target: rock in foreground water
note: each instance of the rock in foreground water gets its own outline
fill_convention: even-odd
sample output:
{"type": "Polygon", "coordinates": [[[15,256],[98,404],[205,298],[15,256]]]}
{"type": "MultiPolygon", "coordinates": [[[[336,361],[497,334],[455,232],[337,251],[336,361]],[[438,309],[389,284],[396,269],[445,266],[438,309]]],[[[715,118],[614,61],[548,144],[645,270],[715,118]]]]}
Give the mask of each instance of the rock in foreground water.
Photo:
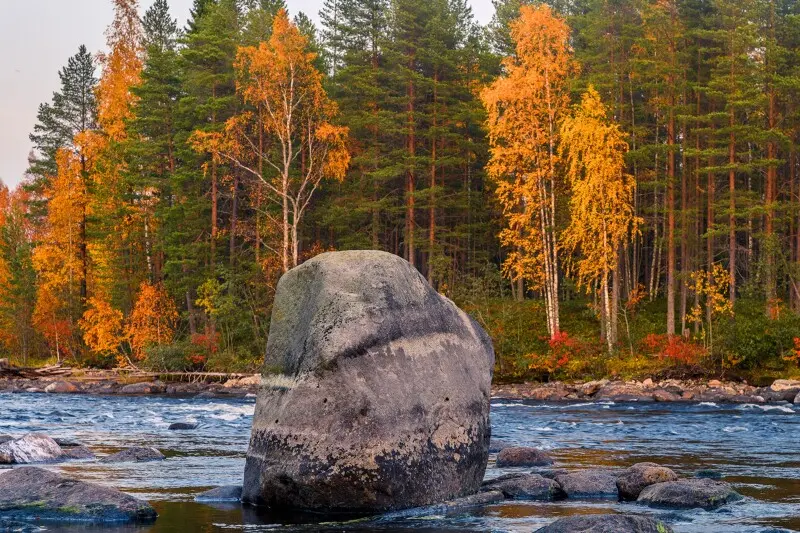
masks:
{"type": "Polygon", "coordinates": [[[200,493],[195,496],[195,501],[202,502],[237,502],[241,500],[242,492],[242,485],[234,485],[232,486],[222,486],[200,493]]]}
{"type": "Polygon", "coordinates": [[[713,509],[742,498],[728,483],[705,478],[701,479],[689,479],[655,484],[644,489],[636,501],[654,506],[681,509],[694,508],[713,509]]]}
{"type": "Polygon", "coordinates": [[[151,447],[132,447],[107,456],[101,459],[101,462],[138,462],[157,461],[165,459],[165,457],[158,449],[151,447]]]}
{"type": "Polygon", "coordinates": [[[671,469],[652,463],[637,463],[629,468],[617,477],[617,487],[621,498],[628,500],[636,500],[643,489],[650,485],[677,480],[677,475],[671,469]]]}
{"type": "Polygon", "coordinates": [[[32,433],[19,438],[10,440],[0,444],[0,464],[23,464],[57,462],[66,459],[64,451],[55,440],[46,435],[32,433]]]}
{"type": "Polygon", "coordinates": [[[546,453],[533,447],[507,447],[499,451],[496,463],[498,467],[511,467],[518,466],[522,467],[547,466],[554,464],[553,459],[546,453]]]}
{"type": "Polygon", "coordinates": [[[467,314],[433,290],[414,267],[395,255],[374,251],[325,252],[282,276],[275,295],[262,386],[258,396],[244,476],[243,501],[255,504],[321,511],[378,512],[433,504],[475,493],[480,487],[488,458],[490,385],[494,356],[490,338],[467,314]]]}
{"type": "Polygon", "coordinates": [[[502,492],[506,498],[532,500],[554,500],[566,497],[566,495],[556,481],[544,477],[538,474],[521,474],[523,475],[502,476],[499,478],[483,483],[482,490],[497,490],[502,492]]]}
{"type": "Polygon", "coordinates": [[[150,504],[112,488],[71,479],[43,469],[34,467],[21,467],[0,475],[0,515],[8,518],[24,520],[30,518],[49,521],[134,522],[148,522],[156,519],[157,514],[150,504]]]}
{"type": "Polygon", "coordinates": [[[598,470],[585,470],[556,476],[554,480],[558,483],[569,498],[583,498],[587,499],[600,498],[618,498],[618,492],[615,475],[611,472],[604,470],[598,470]]]}
{"type": "Polygon", "coordinates": [[[662,522],[648,517],[628,515],[605,514],[607,515],[595,515],[573,516],[562,518],[538,530],[534,533],[673,533],[672,529],[662,522]]]}

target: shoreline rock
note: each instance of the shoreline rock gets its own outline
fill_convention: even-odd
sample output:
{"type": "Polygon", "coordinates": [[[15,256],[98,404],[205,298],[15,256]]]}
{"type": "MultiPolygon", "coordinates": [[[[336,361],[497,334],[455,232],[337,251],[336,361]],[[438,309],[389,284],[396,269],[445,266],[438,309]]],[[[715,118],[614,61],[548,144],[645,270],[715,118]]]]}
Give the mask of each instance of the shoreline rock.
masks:
{"type": "Polygon", "coordinates": [[[674,531],[662,521],[644,516],[611,514],[596,514],[594,515],[587,515],[571,516],[559,519],[543,528],[537,529],[534,533],[573,533],[577,532],[586,533],[670,533],[674,531]]]}

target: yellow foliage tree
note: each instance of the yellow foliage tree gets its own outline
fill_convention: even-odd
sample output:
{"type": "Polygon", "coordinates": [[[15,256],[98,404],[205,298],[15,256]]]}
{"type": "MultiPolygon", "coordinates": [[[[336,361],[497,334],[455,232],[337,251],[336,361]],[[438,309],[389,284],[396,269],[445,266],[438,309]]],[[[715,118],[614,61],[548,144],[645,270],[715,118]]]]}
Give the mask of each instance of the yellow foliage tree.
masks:
{"type": "Polygon", "coordinates": [[[315,191],[324,178],[342,180],[349,165],[350,154],[346,146],[349,129],[333,124],[338,112],[336,104],[327,95],[322,85],[322,75],[314,66],[315,54],[309,51],[309,40],[289,19],[286,10],[281,9],[274,18],[272,35],[269,40],[258,45],[239,48],[235,65],[238,77],[237,89],[244,101],[257,111],[242,113],[230,118],[223,134],[197,131],[192,138],[196,150],[209,152],[217,159],[226,160],[263,183],[269,200],[282,207],[282,246],[281,255],[284,272],[299,263],[299,248],[298,230],[303,216],[315,191]],[[262,131],[266,134],[267,143],[260,137],[262,131]]]}
{"type": "Polygon", "coordinates": [[[173,300],[161,284],[154,285],[144,281],[140,286],[136,302],[128,322],[126,330],[133,350],[134,358],[139,359],[143,357],[145,348],[151,345],[169,344],[173,339],[178,318],[178,312],[173,300]]]}
{"type": "Polygon", "coordinates": [[[87,303],[87,308],[79,322],[81,328],[83,332],[83,339],[87,347],[94,353],[100,355],[112,354],[117,355],[121,363],[125,359],[120,356],[122,343],[125,339],[123,328],[123,314],[118,310],[114,309],[106,299],[98,297],[90,297],[87,303]]]}
{"type": "Polygon", "coordinates": [[[570,30],[565,21],[554,14],[548,5],[522,6],[519,19],[511,23],[511,36],[516,46],[516,54],[503,60],[505,73],[480,94],[488,113],[488,124],[491,158],[487,168],[488,174],[497,183],[496,194],[503,211],[505,227],[500,234],[501,243],[510,250],[504,265],[504,273],[513,280],[526,280],[531,289],[544,291],[550,337],[559,333],[559,271],[556,211],[558,123],[569,107],[568,80],[578,72],[569,44],[570,30]]]}
{"type": "Polygon", "coordinates": [[[571,189],[570,207],[571,221],[563,236],[563,245],[577,256],[569,265],[577,277],[579,285],[591,291],[599,285],[602,303],[601,308],[605,334],[609,351],[613,351],[616,340],[615,312],[612,307],[609,291],[610,275],[617,271],[620,252],[638,229],[640,221],[635,215],[633,203],[635,188],[634,177],[626,172],[624,157],[629,147],[619,125],[607,118],[607,110],[595,89],[591,85],[572,115],[562,122],[560,152],[565,163],[567,179],[571,189]]]}

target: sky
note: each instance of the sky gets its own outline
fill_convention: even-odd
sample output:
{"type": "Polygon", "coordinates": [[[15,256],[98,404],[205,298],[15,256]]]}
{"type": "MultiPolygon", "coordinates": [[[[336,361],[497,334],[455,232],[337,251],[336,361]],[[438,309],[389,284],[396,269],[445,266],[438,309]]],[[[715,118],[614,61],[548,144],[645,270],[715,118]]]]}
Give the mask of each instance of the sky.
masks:
{"type": "MultiPolygon", "coordinates": [[[[11,188],[22,180],[27,164],[27,158],[32,146],[27,135],[33,130],[39,103],[51,101],[53,92],[59,89],[58,71],[83,43],[93,53],[105,49],[105,29],[112,18],[112,0],[0,0],[0,74],[0,180],[11,188]]],[[[318,16],[323,0],[286,0],[291,15],[301,10],[318,23],[318,16]]],[[[169,0],[172,15],[182,28],[189,15],[192,0],[169,0]]],[[[493,8],[490,0],[469,0],[479,22],[486,24],[491,18],[493,8]]],[[[143,11],[151,4],[153,0],[139,0],[143,11]]]]}

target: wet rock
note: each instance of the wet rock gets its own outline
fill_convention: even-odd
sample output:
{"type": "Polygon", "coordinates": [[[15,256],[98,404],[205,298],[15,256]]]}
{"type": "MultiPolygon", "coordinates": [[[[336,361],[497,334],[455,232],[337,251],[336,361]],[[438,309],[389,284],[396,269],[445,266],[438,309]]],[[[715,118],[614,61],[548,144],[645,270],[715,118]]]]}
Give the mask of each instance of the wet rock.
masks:
{"type": "Polygon", "coordinates": [[[727,401],[731,403],[742,404],[758,404],[765,403],[765,398],[758,396],[748,395],[742,394],[738,394],[727,398],[727,401]]]}
{"type": "Polygon", "coordinates": [[[796,405],[800,405],[800,393],[798,393],[793,400],[793,403],[796,405]]]}
{"type": "Polygon", "coordinates": [[[539,529],[534,533],[673,533],[672,529],[661,521],[648,517],[629,515],[605,514],[607,515],[593,515],[571,516],[559,519],[545,527],[539,529]]]}
{"type": "Polygon", "coordinates": [[[695,473],[695,477],[700,478],[704,478],[718,480],[724,478],[721,472],[713,470],[701,470],[695,473]]]}
{"type": "Polygon", "coordinates": [[[705,478],[703,479],[687,479],[657,484],[644,488],[636,501],[653,506],[680,509],[696,508],[713,509],[734,501],[741,499],[740,495],[734,491],[730,484],[705,478]]]}
{"type": "Polygon", "coordinates": [[[84,459],[93,459],[97,456],[86,446],[81,445],[65,448],[63,450],[65,460],[66,459],[75,459],[79,460],[84,459]]]}
{"type": "Polygon", "coordinates": [[[546,453],[533,447],[508,447],[501,450],[498,454],[496,464],[499,467],[523,467],[546,466],[554,464],[553,459],[546,453]]]}
{"type": "Polygon", "coordinates": [[[238,485],[236,486],[225,486],[219,487],[200,493],[195,496],[195,501],[202,502],[237,502],[241,500],[242,492],[242,486],[238,485]]]}
{"type": "Polygon", "coordinates": [[[617,499],[619,495],[616,481],[616,477],[612,472],[605,470],[599,470],[595,469],[576,472],[556,476],[555,480],[561,487],[563,491],[567,494],[568,498],[590,499],[601,498],[612,498],[617,499]]]}
{"type": "Polygon", "coordinates": [[[599,390],[609,383],[609,380],[605,379],[603,380],[591,381],[584,384],[578,387],[579,393],[586,397],[590,397],[597,393],[599,390]]]}
{"type": "Polygon", "coordinates": [[[100,462],[143,462],[164,460],[165,456],[158,450],[152,447],[132,447],[102,458],[100,462]]]}
{"type": "Polygon", "coordinates": [[[171,430],[192,430],[197,428],[199,424],[195,423],[181,422],[171,423],[168,429],[171,430]]]}
{"type": "Polygon", "coordinates": [[[677,475],[671,469],[652,463],[637,463],[629,468],[616,478],[617,487],[621,498],[628,500],[636,500],[643,489],[648,486],[659,483],[677,480],[677,475]]]}
{"type": "Polygon", "coordinates": [[[502,501],[506,498],[503,493],[499,491],[487,491],[429,506],[413,508],[388,513],[381,518],[385,520],[391,520],[419,516],[444,515],[463,512],[464,510],[491,504],[502,501]]]}
{"type": "Polygon", "coordinates": [[[36,525],[31,523],[23,522],[2,517],[0,517],[0,533],[32,533],[42,531],[44,530],[36,525]]]}
{"type": "Polygon", "coordinates": [[[644,391],[640,385],[634,383],[618,382],[610,382],[599,390],[594,396],[594,398],[615,401],[640,402],[648,402],[653,401],[653,396],[648,392],[644,391]]]}
{"type": "Polygon", "coordinates": [[[0,445],[0,463],[11,464],[23,464],[57,462],[64,459],[64,451],[53,439],[46,435],[42,434],[31,433],[19,438],[8,441],[0,445]]]}
{"type": "Polygon", "coordinates": [[[142,383],[135,383],[126,385],[119,389],[119,394],[154,394],[165,393],[166,387],[162,382],[144,382],[142,383]]]}
{"type": "Polygon", "coordinates": [[[244,476],[243,501],[263,505],[307,510],[379,512],[427,505],[472,494],[479,489],[487,463],[490,431],[489,408],[494,354],[490,338],[474,320],[433,289],[412,265],[393,254],[375,251],[350,251],[321,254],[283,275],[275,295],[262,384],[259,390],[244,476]]]}
{"type": "Polygon", "coordinates": [[[43,389],[47,393],[74,393],[79,392],[78,387],[71,383],[67,381],[56,381],[48,385],[43,389]]]}
{"type": "Polygon", "coordinates": [[[157,516],[155,510],[146,502],[112,488],[71,479],[46,470],[34,467],[21,467],[0,475],[0,484],[4,488],[0,493],[0,515],[14,519],[22,519],[33,518],[44,521],[136,522],[152,522],[157,516]]]}
{"type": "Polygon", "coordinates": [[[506,498],[532,500],[542,500],[546,501],[560,499],[567,497],[558,483],[552,479],[546,478],[538,474],[525,474],[503,479],[503,477],[483,483],[482,490],[484,491],[491,490],[498,490],[502,492],[506,498]]]}

